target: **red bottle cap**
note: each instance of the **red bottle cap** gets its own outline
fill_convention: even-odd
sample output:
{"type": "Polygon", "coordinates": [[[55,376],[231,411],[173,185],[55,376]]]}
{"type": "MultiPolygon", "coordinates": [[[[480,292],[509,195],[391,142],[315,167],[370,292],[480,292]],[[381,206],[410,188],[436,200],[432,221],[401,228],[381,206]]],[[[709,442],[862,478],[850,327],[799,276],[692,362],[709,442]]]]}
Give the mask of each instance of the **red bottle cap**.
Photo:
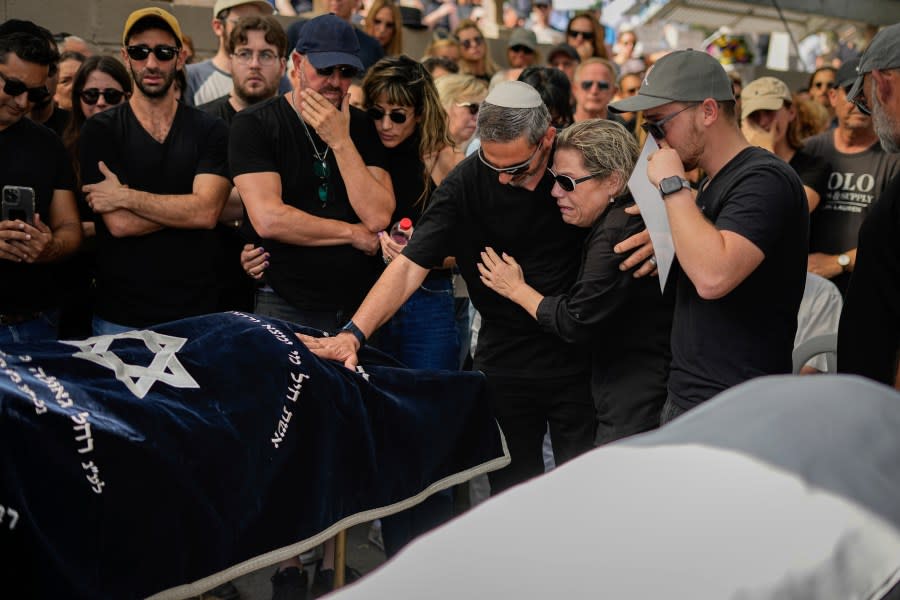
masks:
{"type": "Polygon", "coordinates": [[[399,225],[400,229],[407,230],[411,228],[412,226],[412,222],[410,218],[404,217],[399,221],[399,225]]]}

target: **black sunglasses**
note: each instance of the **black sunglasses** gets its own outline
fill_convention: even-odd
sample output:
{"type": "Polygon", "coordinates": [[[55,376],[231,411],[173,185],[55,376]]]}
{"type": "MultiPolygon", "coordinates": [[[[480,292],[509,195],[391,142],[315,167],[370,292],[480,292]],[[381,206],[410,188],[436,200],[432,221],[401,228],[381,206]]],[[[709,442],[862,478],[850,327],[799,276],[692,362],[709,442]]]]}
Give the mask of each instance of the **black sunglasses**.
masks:
{"type": "Polygon", "coordinates": [[[848,101],[852,103],[864,116],[872,116],[872,111],[868,104],[867,99],[864,93],[863,85],[860,86],[856,94],[851,97],[850,93],[852,90],[853,84],[844,88],[848,101]]]}
{"type": "Polygon", "coordinates": [[[332,66],[324,68],[315,68],[316,71],[319,76],[327,78],[331,77],[336,69],[339,73],[339,76],[343,79],[350,79],[355,78],[358,72],[355,67],[347,65],[341,65],[339,66],[332,66]]]}
{"type": "Polygon", "coordinates": [[[527,160],[522,163],[508,167],[497,167],[488,162],[483,153],[483,148],[479,147],[477,153],[480,161],[486,166],[499,174],[504,174],[512,176],[519,175],[526,172],[530,166],[534,158],[540,150],[544,141],[542,139],[532,154],[527,160]]]}
{"type": "Polygon", "coordinates": [[[509,48],[509,50],[515,53],[520,53],[533,54],[534,50],[526,46],[522,45],[514,45],[509,48]]]}
{"type": "Polygon", "coordinates": [[[80,97],[83,102],[89,105],[94,105],[98,102],[101,95],[107,104],[112,105],[116,105],[120,103],[125,96],[125,92],[114,88],[107,88],[102,90],[98,88],[87,88],[81,92],[80,97]]]}
{"type": "Polygon", "coordinates": [[[819,89],[824,87],[824,88],[828,89],[829,88],[835,87],[837,86],[833,83],[835,82],[821,81],[817,81],[812,84],[815,88],[819,89]]]}
{"type": "Polygon", "coordinates": [[[478,114],[480,107],[480,103],[464,102],[459,103],[455,103],[456,106],[466,108],[469,112],[473,116],[478,114]]]}
{"type": "Polygon", "coordinates": [[[126,51],[128,55],[132,60],[141,61],[146,60],[152,51],[157,60],[164,62],[172,61],[178,55],[179,47],[168,45],[159,45],[152,47],[145,44],[140,45],[134,45],[126,47],[126,51]]]}
{"type": "Polygon", "coordinates": [[[29,102],[39,104],[47,99],[50,95],[49,91],[46,86],[41,86],[30,88],[20,80],[9,78],[4,75],[0,74],[0,78],[4,80],[3,92],[12,97],[17,97],[27,93],[27,98],[29,102]]]}
{"type": "Polygon", "coordinates": [[[591,174],[575,179],[567,175],[558,174],[553,171],[553,169],[548,167],[548,170],[556,182],[565,192],[572,192],[578,184],[589,180],[598,176],[597,175],[591,174]]]}
{"type": "Polygon", "coordinates": [[[601,81],[585,80],[580,82],[580,86],[584,91],[588,91],[596,84],[600,90],[608,90],[610,87],[610,83],[606,81],[601,81]]]}
{"type": "Polygon", "coordinates": [[[580,37],[586,40],[592,40],[596,37],[594,32],[589,32],[572,30],[568,30],[567,33],[568,36],[573,38],[580,37]]]}
{"type": "Polygon", "coordinates": [[[408,116],[403,112],[398,110],[389,112],[385,111],[379,107],[369,107],[366,111],[369,117],[375,121],[380,121],[384,119],[385,115],[389,117],[391,121],[397,124],[402,124],[406,122],[408,116]]]}
{"type": "Polygon", "coordinates": [[[693,103],[657,121],[646,121],[640,125],[644,131],[652,136],[655,140],[660,141],[666,138],[666,134],[664,127],[666,123],[667,123],[683,112],[698,105],[700,103],[693,103]]]}
{"type": "Polygon", "coordinates": [[[471,39],[465,40],[461,40],[460,43],[463,48],[468,49],[473,46],[479,46],[484,43],[484,38],[479,36],[471,39]]]}

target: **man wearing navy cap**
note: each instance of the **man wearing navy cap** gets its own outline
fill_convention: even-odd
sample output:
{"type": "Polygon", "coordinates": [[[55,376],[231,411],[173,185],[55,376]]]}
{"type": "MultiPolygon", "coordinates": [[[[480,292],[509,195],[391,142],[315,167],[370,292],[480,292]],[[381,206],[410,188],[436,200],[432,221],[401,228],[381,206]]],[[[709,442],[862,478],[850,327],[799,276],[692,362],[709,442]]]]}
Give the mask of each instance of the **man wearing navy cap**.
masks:
{"type": "MultiPolygon", "coordinates": [[[[890,181],[869,212],[859,231],[856,269],[851,279],[840,321],[838,344],[838,368],[840,372],[859,374],[899,388],[898,361],[900,354],[900,251],[897,244],[900,239],[900,174],[890,181]]],[[[894,24],[878,33],[861,58],[856,79],[847,96],[863,113],[870,113],[883,149],[896,157],[900,151],[900,24],[894,24]]]]}
{"type": "Polygon", "coordinates": [[[644,128],[661,146],[649,159],[647,176],[663,197],[679,268],[674,271],[677,287],[671,344],[673,356],[663,423],[732,386],[759,375],[792,372],[791,354],[797,325],[797,314],[804,289],[808,233],[808,210],[802,184],[791,168],[774,154],[749,145],[738,127],[731,81],[719,62],[701,51],[676,51],[660,59],[645,77],[638,94],[610,105],[615,112],[644,111],[644,128]],[[684,173],[699,167],[708,174],[696,197],[684,173]]]}

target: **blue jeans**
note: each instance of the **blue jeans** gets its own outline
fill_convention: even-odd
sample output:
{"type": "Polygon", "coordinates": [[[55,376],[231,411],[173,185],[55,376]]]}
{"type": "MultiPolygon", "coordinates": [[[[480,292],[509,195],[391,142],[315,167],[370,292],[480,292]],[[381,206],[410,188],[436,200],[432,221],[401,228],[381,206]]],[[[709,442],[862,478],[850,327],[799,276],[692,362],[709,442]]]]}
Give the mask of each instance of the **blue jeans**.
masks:
{"type": "Polygon", "coordinates": [[[41,313],[37,318],[12,325],[0,325],[0,344],[24,342],[52,341],[57,339],[58,323],[58,310],[49,310],[41,313]]]}
{"type": "Polygon", "coordinates": [[[92,319],[92,333],[94,336],[105,335],[113,335],[134,330],[135,328],[114,323],[95,316],[92,319]]]}
{"type": "Polygon", "coordinates": [[[413,295],[404,303],[393,317],[379,329],[377,347],[410,368],[457,370],[459,366],[459,340],[456,327],[452,281],[448,278],[427,279],[413,295]]]}

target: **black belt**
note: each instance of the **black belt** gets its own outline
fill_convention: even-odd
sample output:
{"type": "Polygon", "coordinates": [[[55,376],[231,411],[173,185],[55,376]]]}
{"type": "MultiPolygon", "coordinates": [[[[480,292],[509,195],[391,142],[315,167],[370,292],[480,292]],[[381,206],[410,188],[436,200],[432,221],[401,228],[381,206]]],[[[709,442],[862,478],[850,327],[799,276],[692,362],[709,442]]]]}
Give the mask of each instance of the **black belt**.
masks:
{"type": "Polygon", "coordinates": [[[43,312],[37,311],[38,312],[16,313],[0,313],[0,325],[15,325],[39,318],[43,315],[43,312]]]}

